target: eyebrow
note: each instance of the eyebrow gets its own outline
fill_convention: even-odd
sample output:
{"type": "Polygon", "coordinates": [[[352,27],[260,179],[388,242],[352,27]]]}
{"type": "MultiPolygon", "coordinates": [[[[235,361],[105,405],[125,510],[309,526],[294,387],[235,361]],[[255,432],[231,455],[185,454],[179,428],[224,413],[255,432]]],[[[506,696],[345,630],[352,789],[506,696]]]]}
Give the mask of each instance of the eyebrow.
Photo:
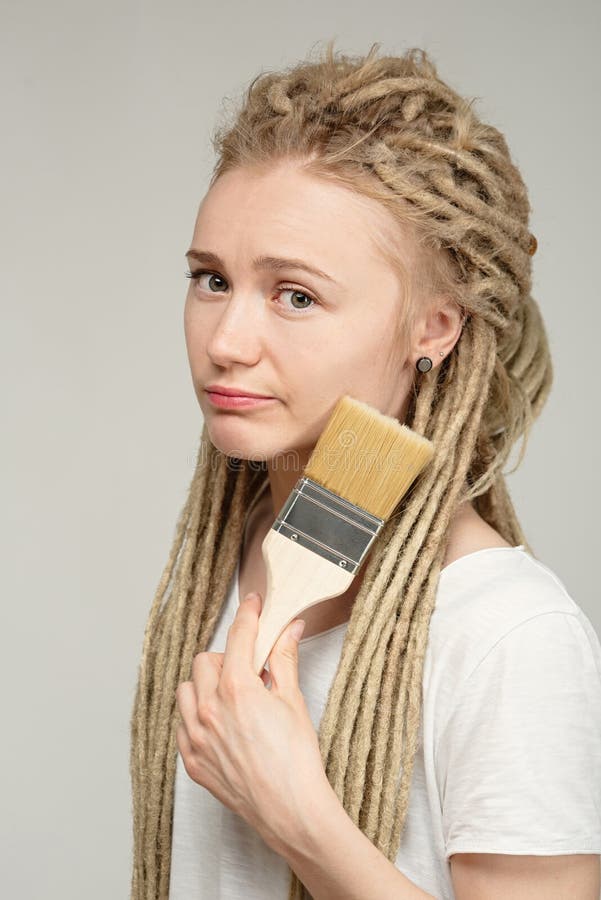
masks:
{"type": "MultiPolygon", "coordinates": [[[[297,258],[287,258],[263,255],[253,259],[252,264],[255,269],[267,269],[278,270],[288,268],[293,268],[303,270],[320,278],[328,281],[334,284],[338,284],[334,278],[318,268],[309,264],[301,259],[297,258]]],[[[186,258],[193,259],[205,264],[221,267],[225,267],[225,265],[218,255],[210,251],[197,250],[192,248],[185,254],[186,258]]]]}

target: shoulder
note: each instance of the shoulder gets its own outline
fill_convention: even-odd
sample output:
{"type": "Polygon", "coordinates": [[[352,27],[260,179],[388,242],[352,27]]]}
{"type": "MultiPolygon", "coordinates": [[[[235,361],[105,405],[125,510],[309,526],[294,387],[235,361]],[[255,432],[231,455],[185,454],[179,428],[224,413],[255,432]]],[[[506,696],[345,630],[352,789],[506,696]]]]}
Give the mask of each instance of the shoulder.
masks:
{"type": "Polygon", "coordinates": [[[461,609],[464,620],[468,616],[477,620],[483,618],[488,626],[494,623],[511,626],[521,620],[540,613],[554,611],[577,614],[579,607],[558,575],[550,566],[535,557],[522,545],[516,547],[505,545],[480,548],[456,559],[441,570],[438,586],[436,608],[441,616],[453,616],[461,609]]]}
{"type": "Polygon", "coordinates": [[[451,627],[460,639],[462,633],[476,640],[496,639],[504,632],[533,616],[552,611],[576,615],[579,609],[561,580],[553,570],[529,553],[523,545],[514,547],[477,514],[471,504],[466,503],[459,510],[452,524],[444,563],[440,574],[433,628],[442,627],[447,636],[451,627]]]}
{"type": "Polygon", "coordinates": [[[439,708],[448,708],[472,674],[488,658],[502,668],[503,652],[524,638],[531,658],[542,661],[545,655],[550,666],[560,646],[572,646],[572,652],[587,655],[593,672],[597,669],[597,679],[601,679],[601,646],[591,623],[552,568],[535,558],[521,546],[484,548],[457,559],[441,571],[437,591],[435,607],[431,616],[427,650],[424,665],[424,691],[439,708]]]}

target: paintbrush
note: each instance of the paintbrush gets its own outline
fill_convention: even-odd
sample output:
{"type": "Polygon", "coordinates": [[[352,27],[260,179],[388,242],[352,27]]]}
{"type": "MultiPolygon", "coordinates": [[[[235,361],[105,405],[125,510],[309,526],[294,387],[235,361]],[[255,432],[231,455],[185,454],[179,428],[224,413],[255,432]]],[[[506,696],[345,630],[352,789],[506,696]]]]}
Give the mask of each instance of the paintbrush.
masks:
{"type": "Polygon", "coordinates": [[[259,619],[253,663],[256,674],[260,674],[275,643],[285,627],[304,610],[326,599],[340,595],[348,589],[385,522],[434,454],[434,446],[429,440],[365,403],[344,394],[335,406],[300,478],[293,488],[262,543],[262,552],[267,574],[266,594],[259,619]]]}

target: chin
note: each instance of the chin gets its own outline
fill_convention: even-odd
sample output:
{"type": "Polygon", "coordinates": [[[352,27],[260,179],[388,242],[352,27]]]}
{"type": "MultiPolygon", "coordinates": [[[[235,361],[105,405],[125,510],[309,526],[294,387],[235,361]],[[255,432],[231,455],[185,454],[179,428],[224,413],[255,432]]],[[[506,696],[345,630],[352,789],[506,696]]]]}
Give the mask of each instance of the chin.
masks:
{"type": "MultiPolygon", "coordinates": [[[[248,441],[240,438],[240,434],[233,435],[229,438],[219,427],[215,428],[210,416],[206,416],[206,421],[209,437],[212,443],[220,452],[229,457],[240,459],[252,460],[253,462],[263,463],[270,458],[269,453],[265,453],[257,450],[256,445],[250,438],[248,441]]],[[[235,422],[233,428],[238,431],[235,422]]]]}

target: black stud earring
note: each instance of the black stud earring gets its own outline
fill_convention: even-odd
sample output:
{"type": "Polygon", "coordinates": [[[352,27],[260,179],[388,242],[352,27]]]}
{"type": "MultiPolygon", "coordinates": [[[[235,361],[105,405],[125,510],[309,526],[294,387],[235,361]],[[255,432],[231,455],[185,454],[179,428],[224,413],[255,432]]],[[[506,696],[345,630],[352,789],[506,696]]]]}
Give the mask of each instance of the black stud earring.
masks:
{"type": "Polygon", "coordinates": [[[432,362],[431,358],[425,356],[418,359],[416,363],[416,369],[423,373],[428,372],[432,367],[432,362]]]}

